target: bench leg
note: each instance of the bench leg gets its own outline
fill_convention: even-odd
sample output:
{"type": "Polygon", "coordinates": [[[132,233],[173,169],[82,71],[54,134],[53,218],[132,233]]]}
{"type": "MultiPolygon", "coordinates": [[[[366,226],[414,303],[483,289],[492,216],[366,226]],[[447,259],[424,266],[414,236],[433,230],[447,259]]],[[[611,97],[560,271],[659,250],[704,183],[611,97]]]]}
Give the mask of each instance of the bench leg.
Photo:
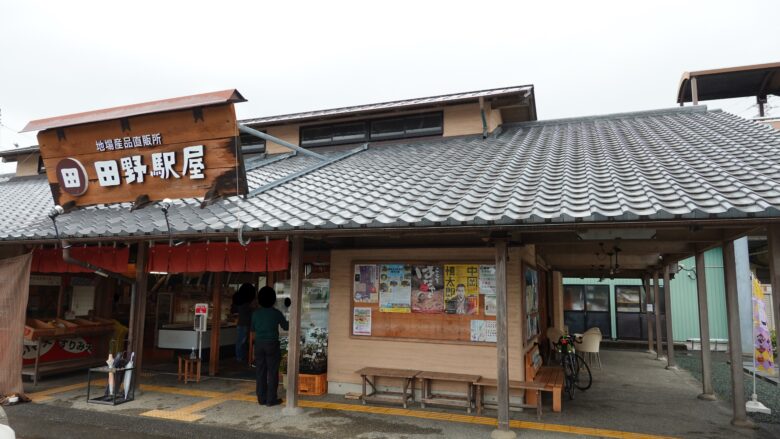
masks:
{"type": "Polygon", "coordinates": [[[560,388],[555,388],[553,391],[553,412],[557,412],[555,413],[561,412],[561,408],[562,406],[561,402],[562,396],[562,389],[560,388]]]}
{"type": "Polygon", "coordinates": [[[404,379],[404,382],[402,392],[402,398],[403,408],[407,409],[407,393],[409,385],[412,380],[408,379],[404,379]]]}
{"type": "Polygon", "coordinates": [[[421,408],[426,408],[425,401],[428,397],[429,399],[430,387],[429,389],[430,384],[427,379],[422,379],[421,390],[422,395],[420,403],[421,404],[421,408]]]}
{"type": "Polygon", "coordinates": [[[541,421],[542,411],[542,404],[541,391],[537,389],[536,393],[537,403],[537,419],[541,421]]]}
{"type": "Polygon", "coordinates": [[[367,388],[366,384],[367,378],[365,375],[362,375],[362,392],[361,399],[363,404],[365,405],[366,403],[365,397],[367,396],[366,392],[367,388]]]}
{"type": "Polygon", "coordinates": [[[477,414],[480,415],[482,414],[484,403],[484,399],[483,386],[479,385],[481,386],[476,386],[476,400],[475,402],[477,414]]]}
{"type": "Polygon", "coordinates": [[[409,381],[411,381],[411,386],[410,384],[411,389],[410,394],[410,401],[412,401],[413,403],[415,396],[415,386],[416,380],[417,379],[413,378],[409,381]]]}
{"type": "Polygon", "coordinates": [[[469,382],[468,386],[467,399],[468,397],[467,404],[467,414],[471,414],[472,409],[473,393],[473,384],[469,382]]]}

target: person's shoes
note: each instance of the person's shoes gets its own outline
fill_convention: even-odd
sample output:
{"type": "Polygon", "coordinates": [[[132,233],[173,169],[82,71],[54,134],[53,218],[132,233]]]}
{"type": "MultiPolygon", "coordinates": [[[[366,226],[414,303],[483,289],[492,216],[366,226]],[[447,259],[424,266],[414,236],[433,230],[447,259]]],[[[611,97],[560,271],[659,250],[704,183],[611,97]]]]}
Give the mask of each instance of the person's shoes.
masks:
{"type": "Polygon", "coordinates": [[[282,399],[277,399],[274,401],[270,402],[266,404],[268,407],[272,407],[278,405],[279,405],[282,403],[282,399]]]}
{"type": "Polygon", "coordinates": [[[262,405],[266,405],[265,401],[263,399],[259,398],[257,400],[259,405],[264,406],[262,405]]]}
{"type": "Polygon", "coordinates": [[[251,367],[254,368],[256,368],[256,364],[254,360],[251,362],[251,367]]]}

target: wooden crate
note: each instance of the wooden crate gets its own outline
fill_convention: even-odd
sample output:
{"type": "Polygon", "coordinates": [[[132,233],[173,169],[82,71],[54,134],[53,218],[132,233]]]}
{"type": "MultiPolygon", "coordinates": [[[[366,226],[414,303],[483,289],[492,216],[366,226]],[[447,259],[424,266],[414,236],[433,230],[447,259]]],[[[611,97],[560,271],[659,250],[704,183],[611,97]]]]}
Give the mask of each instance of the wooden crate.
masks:
{"type": "Polygon", "coordinates": [[[317,396],[323,395],[327,393],[327,374],[318,374],[314,375],[310,374],[299,374],[298,393],[302,395],[317,396]]]}

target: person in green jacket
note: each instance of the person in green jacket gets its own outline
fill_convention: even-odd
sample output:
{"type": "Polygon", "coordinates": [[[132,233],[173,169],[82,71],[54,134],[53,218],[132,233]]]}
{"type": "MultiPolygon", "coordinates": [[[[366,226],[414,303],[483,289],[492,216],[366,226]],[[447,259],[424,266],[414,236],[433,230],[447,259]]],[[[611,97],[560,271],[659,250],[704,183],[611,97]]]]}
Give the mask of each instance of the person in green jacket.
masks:
{"type": "Polygon", "coordinates": [[[258,293],[258,302],[260,306],[252,315],[251,327],[255,334],[256,391],[259,405],[274,406],[282,402],[277,395],[279,376],[279,366],[281,355],[279,336],[279,327],[285,330],[289,330],[289,324],[282,313],[274,307],[276,300],[276,294],[273,288],[265,286],[258,293]]]}

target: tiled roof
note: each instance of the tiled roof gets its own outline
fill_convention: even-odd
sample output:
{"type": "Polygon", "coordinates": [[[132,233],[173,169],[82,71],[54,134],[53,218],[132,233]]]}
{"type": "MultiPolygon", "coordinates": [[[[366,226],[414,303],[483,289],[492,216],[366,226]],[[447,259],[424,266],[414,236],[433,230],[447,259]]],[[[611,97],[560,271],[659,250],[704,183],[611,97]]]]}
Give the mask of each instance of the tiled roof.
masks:
{"type": "Polygon", "coordinates": [[[410,99],[378,103],[313,111],[248,119],[239,121],[244,124],[259,125],[324,117],[345,116],[352,114],[383,110],[396,110],[400,108],[415,107],[428,105],[441,104],[473,100],[483,97],[491,97],[523,92],[530,93],[534,86],[528,85],[474,91],[410,99]]]}
{"type": "MultiPolygon", "coordinates": [[[[247,230],[272,231],[375,227],[433,227],[441,225],[512,225],[551,222],[646,220],[650,221],[677,218],[711,218],[780,217],[780,131],[721,111],[706,111],[706,107],[687,107],[679,109],[516,124],[486,139],[476,136],[420,140],[382,144],[305,174],[248,199],[233,197],[200,209],[198,200],[177,200],[169,213],[174,233],[235,232],[239,219],[247,230]]],[[[54,232],[46,215],[52,204],[45,177],[16,179],[0,184],[0,240],[51,237],[54,232]]],[[[128,205],[89,207],[58,217],[59,228],[66,236],[81,237],[144,235],[166,235],[163,212],[152,206],[131,213],[128,205]]],[[[317,159],[292,155],[248,171],[249,190],[316,164],[317,159]]]]}

